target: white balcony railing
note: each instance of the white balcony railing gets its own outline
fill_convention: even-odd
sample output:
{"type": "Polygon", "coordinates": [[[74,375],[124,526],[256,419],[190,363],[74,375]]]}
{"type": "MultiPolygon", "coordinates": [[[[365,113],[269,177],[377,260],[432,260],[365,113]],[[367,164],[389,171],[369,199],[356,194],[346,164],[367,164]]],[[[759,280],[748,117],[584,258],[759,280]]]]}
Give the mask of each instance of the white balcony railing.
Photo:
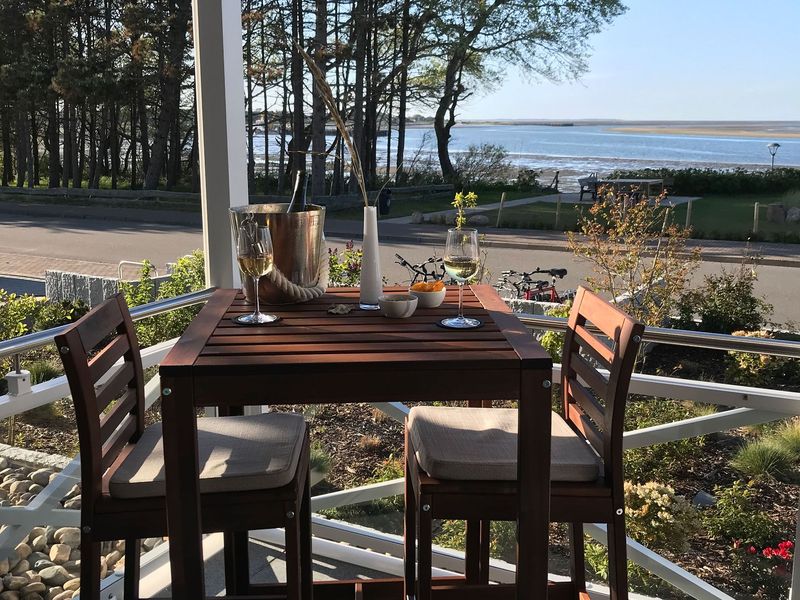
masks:
{"type": "MultiPolygon", "coordinates": [[[[772,421],[800,414],[800,393],[640,374],[633,374],[630,393],[734,407],[722,412],[624,433],[625,448],[637,448],[772,421]]],[[[315,514],[313,520],[315,554],[400,576],[402,572],[402,538],[351,524],[329,520],[315,514]]],[[[80,511],[64,509],[59,500],[80,478],[78,456],[25,507],[0,507],[0,522],[6,526],[0,533],[0,552],[9,550],[25,538],[32,527],[41,525],[78,526],[80,511]]],[[[800,358],[800,343],[657,328],[649,328],[645,334],[645,341],[722,350],[733,350],[800,358]]],[[[693,598],[700,600],[732,600],[728,595],[633,540],[628,538],[629,559],[693,598]]],[[[29,393],[0,396],[0,420],[69,396],[69,386],[64,376],[34,386],[29,393]]],[[[404,493],[402,478],[312,497],[313,511],[362,503],[404,493]]],[[[134,321],[206,301],[213,289],[133,308],[134,321]]],[[[49,344],[62,327],[0,343],[0,360],[49,344]]],[[[440,548],[434,553],[434,565],[442,572],[463,572],[463,553],[440,548]]],[[[165,544],[146,554],[142,564],[142,576],[162,574],[169,554],[165,544]]],[[[566,329],[565,319],[519,314],[520,320],[532,329],[566,329]]],[[[142,350],[144,368],[158,365],[176,341],[170,340],[142,350]]],[[[492,560],[492,577],[495,581],[514,581],[514,565],[492,560]]],[[[392,419],[402,421],[409,409],[400,402],[374,404],[392,419]]],[[[157,375],[146,384],[146,402],[148,407],[158,398],[160,383],[157,375]]],[[[800,600],[800,561],[795,554],[791,599],[800,600]]],[[[252,531],[253,538],[279,544],[283,535],[273,530],[252,531]]],[[[120,595],[121,580],[117,573],[103,582],[106,593],[120,595]]],[[[601,543],[605,543],[605,527],[600,525],[587,525],[586,532],[601,543]]],[[[211,550],[218,540],[209,537],[206,542],[211,550]]],[[[554,378],[560,374],[560,365],[554,365],[554,378]]]]}

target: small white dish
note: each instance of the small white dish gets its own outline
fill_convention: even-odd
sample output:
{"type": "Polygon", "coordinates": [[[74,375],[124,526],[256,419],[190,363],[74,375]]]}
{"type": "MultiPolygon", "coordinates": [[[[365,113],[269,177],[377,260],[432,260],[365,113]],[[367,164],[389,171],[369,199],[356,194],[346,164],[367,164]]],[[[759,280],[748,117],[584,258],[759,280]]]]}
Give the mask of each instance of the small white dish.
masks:
{"type": "Polygon", "coordinates": [[[409,294],[418,298],[418,306],[421,308],[435,308],[440,306],[444,301],[446,294],[446,289],[444,288],[437,291],[423,291],[409,290],[409,294]]]}
{"type": "Polygon", "coordinates": [[[381,295],[378,299],[378,304],[383,315],[389,318],[407,318],[412,316],[417,308],[418,300],[415,296],[408,294],[387,294],[381,295]]]}

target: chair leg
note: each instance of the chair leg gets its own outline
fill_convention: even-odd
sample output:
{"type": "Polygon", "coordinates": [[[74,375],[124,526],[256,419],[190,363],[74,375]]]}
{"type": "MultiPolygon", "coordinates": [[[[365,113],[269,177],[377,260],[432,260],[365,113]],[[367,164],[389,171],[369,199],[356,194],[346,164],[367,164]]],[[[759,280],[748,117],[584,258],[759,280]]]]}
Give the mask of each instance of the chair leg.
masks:
{"type": "Polygon", "coordinates": [[[485,585],[489,583],[490,542],[490,521],[484,519],[481,523],[480,533],[481,531],[481,547],[480,560],[479,579],[478,583],[485,585]]]}
{"type": "Polygon", "coordinates": [[[584,538],[583,523],[569,523],[570,555],[570,571],[572,582],[575,592],[575,598],[579,599],[581,593],[586,593],[585,567],[584,538]]]}
{"type": "Polygon", "coordinates": [[[419,496],[418,527],[418,566],[417,589],[417,600],[431,600],[432,594],[432,511],[430,510],[431,500],[430,496],[424,495],[419,496]]]}
{"type": "Polygon", "coordinates": [[[100,600],[100,560],[101,550],[100,543],[91,538],[89,534],[81,534],[81,541],[80,595],[83,600],[100,600]]]}
{"type": "Polygon", "coordinates": [[[466,521],[466,533],[465,572],[467,584],[488,584],[489,553],[490,541],[490,521],[471,519],[466,521]]]}
{"type": "Polygon", "coordinates": [[[285,551],[287,586],[287,600],[301,600],[301,558],[300,554],[301,542],[299,507],[296,502],[288,502],[284,504],[287,517],[285,524],[285,551]]]}
{"type": "Polygon", "coordinates": [[[408,600],[416,597],[415,591],[416,575],[416,513],[417,509],[409,465],[407,460],[405,466],[404,523],[404,595],[403,600],[408,600]]]}
{"type": "Polygon", "coordinates": [[[312,546],[311,511],[310,504],[310,469],[307,476],[300,511],[300,520],[299,525],[300,529],[301,559],[300,571],[302,596],[303,600],[311,600],[313,595],[313,569],[312,546]]]}
{"type": "Polygon", "coordinates": [[[140,566],[140,557],[141,541],[138,539],[125,539],[125,546],[124,569],[124,596],[125,600],[138,600],[139,596],[140,566]]]}
{"type": "Polygon", "coordinates": [[[608,541],[609,575],[610,600],[628,600],[627,554],[624,516],[615,517],[608,525],[608,541]]]}
{"type": "Polygon", "coordinates": [[[481,529],[482,521],[475,519],[467,519],[466,525],[465,564],[465,573],[466,583],[470,585],[478,584],[480,580],[481,552],[481,529]]]}
{"type": "Polygon", "coordinates": [[[248,595],[250,586],[249,575],[249,533],[245,531],[225,531],[223,535],[224,541],[224,561],[226,594],[231,595],[248,595]]]}

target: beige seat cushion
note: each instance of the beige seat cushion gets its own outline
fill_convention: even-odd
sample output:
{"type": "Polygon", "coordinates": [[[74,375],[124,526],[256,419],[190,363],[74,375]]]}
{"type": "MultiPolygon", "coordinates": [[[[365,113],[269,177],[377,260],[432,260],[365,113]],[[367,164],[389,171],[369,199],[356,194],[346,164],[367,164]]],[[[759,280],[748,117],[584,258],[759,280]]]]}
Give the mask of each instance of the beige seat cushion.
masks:
{"type": "MultiPolygon", "coordinates": [[[[231,492],[276,488],[289,484],[297,469],[305,432],[305,422],[302,415],[290,413],[269,413],[253,416],[207,417],[198,419],[197,424],[200,477],[200,493],[231,492]]],[[[163,447],[161,422],[146,428],[141,438],[110,479],[109,490],[112,496],[120,498],[139,498],[165,495],[163,447]]]]}
{"type": "MultiPolygon", "coordinates": [[[[517,441],[518,421],[516,409],[419,406],[411,409],[408,421],[410,439],[420,466],[432,477],[455,480],[517,480],[517,441]]],[[[593,482],[600,476],[601,460],[587,443],[573,431],[559,415],[552,412],[551,481],[593,482]]]]}

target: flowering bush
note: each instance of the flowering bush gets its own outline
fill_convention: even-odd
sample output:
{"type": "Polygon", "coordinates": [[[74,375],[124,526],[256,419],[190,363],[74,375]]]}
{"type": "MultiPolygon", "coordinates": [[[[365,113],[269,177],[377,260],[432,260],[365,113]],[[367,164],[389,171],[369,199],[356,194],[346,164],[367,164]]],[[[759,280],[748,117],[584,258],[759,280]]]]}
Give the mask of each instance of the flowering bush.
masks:
{"type": "Polygon", "coordinates": [[[346,242],[345,249],[340,253],[339,248],[328,249],[329,261],[329,285],[332,287],[350,287],[357,286],[360,280],[361,264],[363,252],[359,249],[355,249],[352,241],[346,242]]]}
{"type": "MultiPolygon", "coordinates": [[[[800,383],[800,360],[786,357],[733,351],[729,351],[727,357],[728,366],[727,373],[732,382],[741,385],[773,387],[776,380],[786,383],[800,383]]],[[[732,335],[745,337],[765,339],[774,339],[777,335],[768,331],[734,331],[732,335]]]]}
{"type": "Polygon", "coordinates": [[[651,548],[664,549],[676,552],[683,552],[688,548],[688,538],[698,530],[695,509],[681,496],[677,495],[671,486],[652,481],[642,484],[636,484],[629,482],[624,483],[625,499],[626,528],[629,536],[651,548]]]}
{"type": "MultiPolygon", "coordinates": [[[[625,500],[626,534],[653,550],[666,550],[676,552],[686,551],[688,544],[688,540],[698,529],[695,509],[681,496],[677,495],[672,487],[653,481],[642,484],[624,483],[625,500]]],[[[645,570],[628,561],[628,569],[631,589],[646,593],[661,594],[661,584],[645,570]]],[[[602,579],[608,577],[608,558],[606,549],[593,541],[586,545],[586,560],[593,573],[602,579]]]]}
{"type": "Polygon", "coordinates": [[[452,206],[456,208],[457,212],[455,223],[457,229],[459,229],[466,224],[467,220],[465,213],[465,208],[473,208],[477,206],[478,195],[473,192],[469,192],[466,194],[459,192],[455,194],[452,206]]]}
{"type": "Polygon", "coordinates": [[[743,591],[755,598],[766,598],[773,599],[786,598],[791,576],[791,570],[794,546],[793,542],[789,540],[783,540],[773,547],[768,545],[760,549],[753,545],[745,545],[735,539],[732,547],[731,562],[739,575],[738,579],[743,591]]]}

